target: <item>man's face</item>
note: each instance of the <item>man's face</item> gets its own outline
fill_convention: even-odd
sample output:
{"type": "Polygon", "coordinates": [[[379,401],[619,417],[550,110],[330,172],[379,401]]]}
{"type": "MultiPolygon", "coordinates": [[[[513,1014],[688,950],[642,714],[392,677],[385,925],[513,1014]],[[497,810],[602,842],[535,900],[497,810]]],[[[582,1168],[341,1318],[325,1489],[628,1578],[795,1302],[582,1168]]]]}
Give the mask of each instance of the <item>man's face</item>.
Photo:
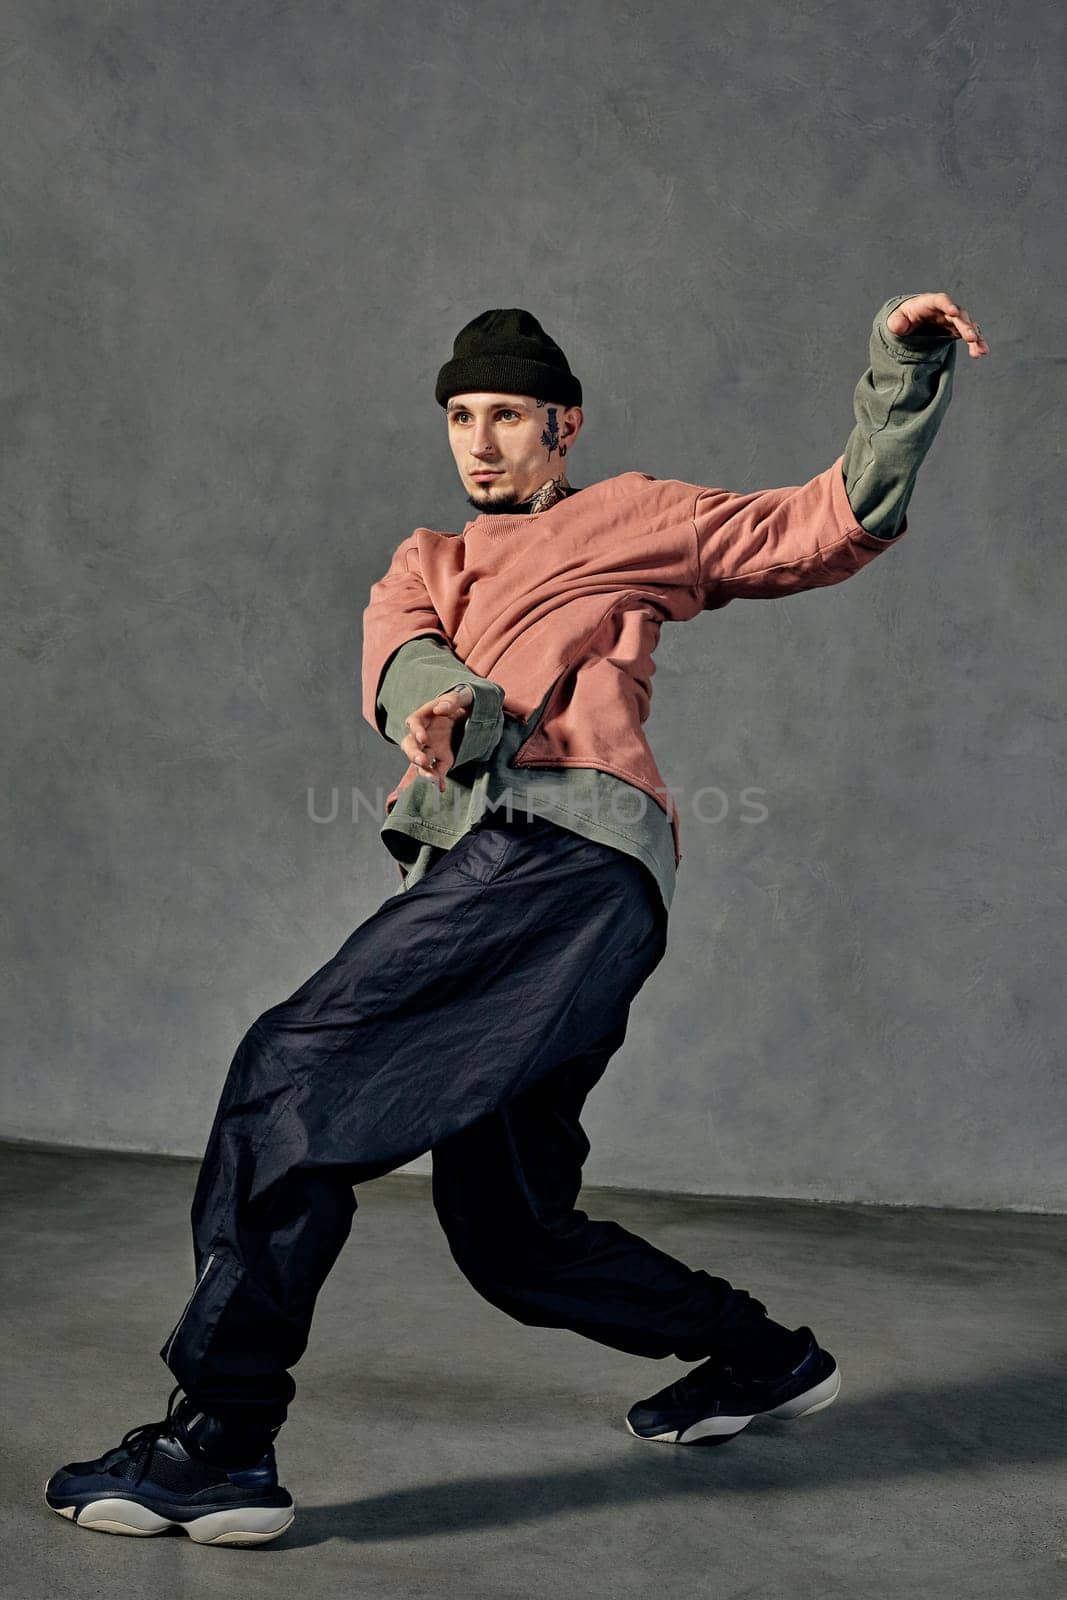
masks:
{"type": "Polygon", "coordinates": [[[557,477],[566,478],[566,456],[584,420],[580,406],[566,408],[527,396],[496,393],[470,393],[451,397],[447,403],[447,425],[450,445],[470,504],[478,511],[504,511],[527,500],[546,483],[557,477]],[[478,476],[483,472],[493,472],[493,476],[478,476]]]}

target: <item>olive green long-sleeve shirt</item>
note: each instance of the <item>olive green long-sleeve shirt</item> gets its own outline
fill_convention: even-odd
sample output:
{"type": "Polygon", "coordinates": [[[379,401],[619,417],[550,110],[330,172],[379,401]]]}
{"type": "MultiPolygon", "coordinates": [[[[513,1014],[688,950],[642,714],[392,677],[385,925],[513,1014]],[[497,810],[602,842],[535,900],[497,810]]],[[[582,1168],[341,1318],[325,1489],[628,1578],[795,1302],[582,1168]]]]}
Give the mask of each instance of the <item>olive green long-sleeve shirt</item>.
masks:
{"type": "MultiPolygon", "coordinates": [[[[674,842],[668,813],[622,779],[589,767],[521,769],[510,766],[511,757],[534,729],[550,693],[526,720],[503,712],[503,688],[470,670],[439,639],[422,635],[395,651],[381,680],[377,702],[379,725],[386,737],[398,744],[406,734],[405,717],[437,696],[466,682],[475,693],[443,795],[433,781],[418,779],[402,789],[379,834],[404,873],[400,893],[419,881],[436,861],[488,813],[532,812],[593,840],[620,849],[639,860],[650,873],[669,912],[676,881],[674,842]]],[[[844,449],[842,465],[848,499],[859,525],[879,537],[890,538],[900,533],[919,468],[939,428],[951,396],[956,339],[938,334],[892,335],[886,317],[910,295],[893,296],[874,318],[869,341],[870,363],[854,390],[854,425],[844,449]]]]}

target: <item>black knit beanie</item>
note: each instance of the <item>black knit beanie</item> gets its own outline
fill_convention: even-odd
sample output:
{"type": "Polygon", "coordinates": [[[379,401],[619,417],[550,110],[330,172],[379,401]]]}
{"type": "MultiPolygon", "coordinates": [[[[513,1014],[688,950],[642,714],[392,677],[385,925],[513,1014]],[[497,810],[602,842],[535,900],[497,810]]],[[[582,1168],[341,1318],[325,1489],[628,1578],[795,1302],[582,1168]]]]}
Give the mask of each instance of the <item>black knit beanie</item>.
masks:
{"type": "Polygon", "coordinates": [[[565,407],[582,405],[582,388],[579,380],[573,375],[562,349],[546,334],[535,316],[520,308],[488,309],[467,323],[454,340],[453,356],[439,371],[434,396],[442,407],[454,394],[484,391],[526,395],[565,407]]]}

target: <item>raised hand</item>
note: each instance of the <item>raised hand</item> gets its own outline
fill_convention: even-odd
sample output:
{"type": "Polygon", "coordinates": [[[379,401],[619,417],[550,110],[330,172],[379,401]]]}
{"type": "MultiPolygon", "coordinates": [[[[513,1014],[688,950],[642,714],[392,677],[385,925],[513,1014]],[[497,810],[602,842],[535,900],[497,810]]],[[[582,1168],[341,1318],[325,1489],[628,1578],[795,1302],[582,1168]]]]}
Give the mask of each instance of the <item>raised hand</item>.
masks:
{"type": "Polygon", "coordinates": [[[969,356],[978,357],[989,353],[989,347],[981,334],[980,328],[965,308],[961,307],[946,293],[927,293],[909,297],[886,318],[886,325],[891,333],[899,336],[919,332],[939,333],[943,336],[961,337],[967,342],[969,356]]]}
{"type": "Polygon", "coordinates": [[[454,760],[453,733],[466,719],[474,699],[473,689],[467,683],[440,695],[403,719],[410,732],[400,741],[399,747],[418,768],[418,775],[435,780],[440,792],[444,792],[446,775],[454,760]]]}

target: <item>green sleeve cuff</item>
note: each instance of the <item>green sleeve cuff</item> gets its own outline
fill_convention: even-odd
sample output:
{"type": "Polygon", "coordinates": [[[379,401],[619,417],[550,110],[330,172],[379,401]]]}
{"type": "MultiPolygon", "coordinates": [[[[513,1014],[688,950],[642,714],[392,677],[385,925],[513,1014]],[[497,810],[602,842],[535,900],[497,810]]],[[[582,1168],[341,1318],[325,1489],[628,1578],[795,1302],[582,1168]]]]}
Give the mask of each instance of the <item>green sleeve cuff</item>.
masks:
{"type": "MultiPolygon", "coordinates": [[[[459,747],[453,762],[453,770],[467,762],[485,759],[497,745],[503,731],[503,688],[488,680],[465,679],[473,688],[474,700],[465,722],[459,747]]],[[[459,682],[449,686],[460,687],[459,682]]]]}
{"type": "Polygon", "coordinates": [[[386,737],[398,745],[408,732],[404,720],[411,712],[451,689],[467,683],[474,692],[474,701],[464,722],[461,741],[453,763],[453,769],[468,761],[485,759],[495,747],[503,730],[503,687],[473,672],[440,639],[427,635],[408,641],[394,653],[383,676],[377,700],[379,726],[386,737]]]}

